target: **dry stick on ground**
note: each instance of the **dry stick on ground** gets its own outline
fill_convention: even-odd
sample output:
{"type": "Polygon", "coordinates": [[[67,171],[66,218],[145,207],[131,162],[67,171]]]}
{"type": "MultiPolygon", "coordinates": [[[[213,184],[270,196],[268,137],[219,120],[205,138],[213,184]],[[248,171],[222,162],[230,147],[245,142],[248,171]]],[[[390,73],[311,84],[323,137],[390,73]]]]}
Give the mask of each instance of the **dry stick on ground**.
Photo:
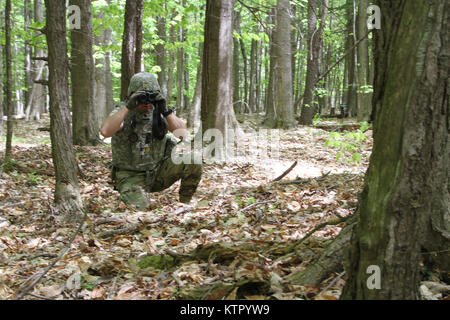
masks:
{"type": "Polygon", "coordinates": [[[321,295],[334,285],[337,281],[345,275],[346,271],[344,271],[338,275],[334,280],[333,278],[333,281],[321,291],[318,295],[321,295]]]}
{"type": "MultiPolygon", "coordinates": [[[[86,213],[85,213],[81,220],[77,229],[74,233],[67,246],[51,264],[38,276],[37,276],[35,280],[24,289],[21,293],[16,295],[15,299],[19,300],[20,299],[28,293],[48,272],[70,249],[72,243],[77,235],[81,230],[84,223],[86,219],[86,213]]],[[[21,285],[23,286],[25,283],[21,285]]]]}
{"type": "Polygon", "coordinates": [[[295,161],[291,166],[291,167],[286,170],[283,174],[273,180],[273,182],[279,181],[286,176],[289,172],[293,170],[293,169],[297,164],[299,162],[295,161]]]}
{"type": "Polygon", "coordinates": [[[350,216],[346,216],[348,217],[342,217],[338,219],[332,220],[325,222],[319,224],[304,237],[296,241],[291,245],[288,247],[287,252],[288,253],[292,252],[295,248],[297,246],[307,239],[308,238],[314,233],[320,229],[326,226],[331,225],[337,225],[341,223],[346,221],[350,216]]]}
{"type": "MultiPolygon", "coordinates": [[[[159,222],[165,218],[160,218],[153,221],[149,223],[143,222],[142,222],[131,224],[129,226],[119,229],[107,231],[105,231],[99,234],[100,239],[101,238],[105,238],[117,235],[128,234],[132,234],[138,232],[143,225],[148,224],[153,224],[159,222]]],[[[169,216],[183,213],[187,211],[190,211],[194,209],[193,207],[184,207],[176,210],[168,214],[169,216]]]]}
{"type": "Polygon", "coordinates": [[[262,204],[264,204],[276,202],[276,200],[266,200],[268,201],[263,201],[254,203],[238,211],[243,212],[255,206],[262,204]]]}

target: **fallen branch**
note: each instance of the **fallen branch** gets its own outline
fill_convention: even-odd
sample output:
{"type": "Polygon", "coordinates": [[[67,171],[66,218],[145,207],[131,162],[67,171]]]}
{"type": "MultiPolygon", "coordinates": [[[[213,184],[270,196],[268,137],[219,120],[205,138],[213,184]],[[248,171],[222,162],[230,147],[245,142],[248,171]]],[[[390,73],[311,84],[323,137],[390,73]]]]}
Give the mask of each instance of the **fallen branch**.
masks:
{"type": "Polygon", "coordinates": [[[105,238],[117,235],[128,234],[133,234],[139,231],[140,229],[143,225],[142,223],[135,223],[123,228],[114,230],[106,231],[99,234],[100,239],[101,238],[105,238]]]}
{"type": "Polygon", "coordinates": [[[254,203],[238,211],[243,212],[255,206],[262,204],[264,204],[276,202],[276,200],[266,200],[268,201],[263,201],[254,203]]]}
{"type": "Polygon", "coordinates": [[[293,169],[297,164],[299,162],[295,161],[291,166],[290,168],[289,168],[282,174],[278,177],[273,180],[273,182],[279,181],[286,176],[289,172],[293,170],[293,169]]]}
{"type": "Polygon", "coordinates": [[[318,225],[306,235],[302,238],[296,241],[291,245],[287,248],[287,253],[291,253],[295,248],[311,236],[312,234],[326,226],[331,225],[337,225],[341,223],[346,221],[350,216],[346,216],[348,217],[342,217],[338,219],[332,220],[325,222],[321,223],[318,225]]]}
{"type": "MultiPolygon", "coordinates": [[[[22,292],[16,295],[15,299],[19,300],[23,297],[28,294],[28,293],[48,272],[70,249],[71,245],[73,242],[77,234],[81,231],[82,227],[83,226],[86,219],[86,214],[84,214],[81,220],[77,229],[74,233],[67,246],[66,247],[58,256],[40,275],[36,277],[32,283],[27,286],[22,292]]],[[[20,286],[24,286],[28,279],[20,286]]],[[[35,274],[39,274],[39,272],[35,274]]],[[[30,278],[31,279],[34,277],[30,278]]]]}
{"type": "Polygon", "coordinates": [[[337,281],[345,275],[346,271],[343,271],[343,272],[339,274],[336,278],[331,281],[331,283],[324,288],[318,295],[321,295],[334,285],[337,281]]]}

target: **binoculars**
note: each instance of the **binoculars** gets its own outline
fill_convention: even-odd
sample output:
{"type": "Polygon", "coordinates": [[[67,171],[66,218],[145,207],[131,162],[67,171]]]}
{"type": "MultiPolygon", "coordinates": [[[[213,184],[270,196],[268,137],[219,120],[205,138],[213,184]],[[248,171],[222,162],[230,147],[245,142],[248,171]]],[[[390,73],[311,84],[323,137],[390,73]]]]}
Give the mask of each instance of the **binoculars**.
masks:
{"type": "Polygon", "coordinates": [[[158,101],[156,100],[159,94],[158,92],[142,91],[140,91],[138,96],[136,97],[137,101],[137,105],[143,105],[151,103],[153,104],[155,104],[153,103],[158,101]]]}

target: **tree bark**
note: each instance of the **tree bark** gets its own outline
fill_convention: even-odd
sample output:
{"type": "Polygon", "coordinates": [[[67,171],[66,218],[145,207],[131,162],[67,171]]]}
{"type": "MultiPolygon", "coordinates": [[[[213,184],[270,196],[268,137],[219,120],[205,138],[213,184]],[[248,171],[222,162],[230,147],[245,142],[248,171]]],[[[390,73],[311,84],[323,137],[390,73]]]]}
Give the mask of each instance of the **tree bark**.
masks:
{"type": "Polygon", "coordinates": [[[366,180],[359,204],[359,221],[352,238],[351,260],[348,269],[348,279],[342,294],[342,299],[418,299],[419,261],[432,258],[441,270],[448,273],[449,267],[448,251],[450,235],[449,216],[449,179],[450,149],[448,143],[449,132],[450,92],[449,80],[450,72],[450,6],[448,1],[377,0],[376,4],[381,8],[382,20],[381,30],[375,31],[376,51],[376,70],[373,105],[375,111],[374,130],[374,145],[366,180]],[[380,266],[380,289],[369,290],[367,283],[369,276],[366,272],[371,265],[380,266]]]}
{"type": "Polygon", "coordinates": [[[6,0],[5,7],[5,57],[6,79],[5,87],[6,95],[6,105],[7,127],[5,155],[4,163],[9,164],[11,158],[12,148],[13,124],[12,114],[13,114],[12,87],[12,68],[11,45],[11,11],[12,9],[11,0],[6,0]]]}
{"type": "Polygon", "coordinates": [[[263,124],[271,128],[275,127],[276,123],[275,119],[277,114],[275,104],[276,96],[275,83],[275,79],[277,76],[277,60],[275,56],[275,46],[274,39],[276,32],[277,9],[275,7],[270,14],[269,18],[271,23],[275,26],[269,35],[270,41],[270,63],[269,76],[267,88],[266,115],[263,124]]]}
{"type": "Polygon", "coordinates": [[[66,31],[66,7],[64,1],[45,0],[46,14],[46,32],[48,49],[50,106],[50,120],[52,151],[52,155],[55,171],[55,177],[56,183],[54,197],[55,202],[59,208],[59,212],[64,214],[68,221],[82,214],[81,213],[82,207],[77,176],[77,163],[73,153],[72,134],[70,128],[69,93],[68,72],[69,68],[67,52],[66,31]]]}
{"type": "MultiPolygon", "coordinates": [[[[191,128],[196,128],[200,126],[200,111],[202,91],[202,80],[203,66],[203,62],[204,61],[200,60],[197,71],[196,82],[193,99],[191,105],[191,107],[187,121],[187,126],[191,128]]],[[[203,44],[200,44],[199,52],[199,56],[202,57],[203,55],[203,44]]]]}
{"type": "Polygon", "coordinates": [[[167,96],[167,79],[166,70],[167,66],[166,59],[166,52],[165,45],[167,40],[166,31],[166,20],[164,16],[157,16],[157,33],[159,38],[162,43],[158,43],[155,47],[156,60],[156,64],[162,69],[158,74],[158,80],[163,94],[167,96]]]}
{"type": "Polygon", "coordinates": [[[98,118],[97,109],[94,103],[95,77],[95,65],[93,56],[93,39],[91,5],[91,0],[70,0],[70,5],[77,5],[81,10],[81,27],[79,30],[75,29],[71,30],[71,68],[72,100],[72,121],[73,143],[80,146],[95,145],[98,143],[99,122],[98,118]]]}
{"type": "Polygon", "coordinates": [[[277,23],[276,34],[274,38],[275,56],[277,60],[276,95],[277,96],[276,103],[277,112],[276,117],[276,127],[287,129],[293,127],[296,123],[294,116],[293,108],[292,87],[293,87],[291,71],[291,62],[290,29],[290,7],[289,0],[278,0],[277,5],[277,23]]]}
{"type": "Polygon", "coordinates": [[[121,94],[120,98],[122,101],[126,99],[128,94],[127,94],[130,81],[135,72],[136,58],[135,51],[137,28],[138,5],[138,1],[132,0],[127,0],[125,8],[124,29],[122,47],[122,56],[121,63],[122,67],[121,78],[121,94]]]}
{"type": "Polygon", "coordinates": [[[143,16],[144,4],[144,0],[135,0],[136,2],[137,7],[136,18],[136,33],[135,40],[136,38],[135,49],[135,58],[134,73],[138,73],[142,71],[143,71],[142,65],[143,45],[143,16]]]}
{"type": "Polygon", "coordinates": [[[370,85],[369,64],[369,55],[368,51],[369,41],[366,36],[368,32],[367,23],[367,9],[369,4],[369,0],[360,0],[359,3],[357,21],[357,40],[359,41],[364,38],[359,44],[357,48],[358,64],[357,68],[358,78],[358,90],[357,94],[358,100],[358,112],[357,116],[358,122],[369,121],[371,113],[371,94],[368,89],[368,85],[370,85]]]}
{"type": "Polygon", "coordinates": [[[307,69],[306,81],[303,99],[303,104],[301,112],[300,123],[304,125],[308,125],[312,124],[312,120],[315,113],[315,103],[314,99],[315,93],[315,87],[318,75],[318,69],[319,65],[318,63],[320,47],[320,39],[319,30],[317,30],[317,7],[318,1],[314,0],[312,1],[308,1],[308,46],[307,69]]]}
{"type": "Polygon", "coordinates": [[[241,132],[232,107],[231,77],[232,55],[232,39],[233,35],[232,20],[234,0],[207,0],[203,62],[202,94],[201,107],[202,130],[204,133],[207,129],[214,128],[220,130],[226,139],[228,130],[235,130],[235,135],[240,136],[241,132]]]}

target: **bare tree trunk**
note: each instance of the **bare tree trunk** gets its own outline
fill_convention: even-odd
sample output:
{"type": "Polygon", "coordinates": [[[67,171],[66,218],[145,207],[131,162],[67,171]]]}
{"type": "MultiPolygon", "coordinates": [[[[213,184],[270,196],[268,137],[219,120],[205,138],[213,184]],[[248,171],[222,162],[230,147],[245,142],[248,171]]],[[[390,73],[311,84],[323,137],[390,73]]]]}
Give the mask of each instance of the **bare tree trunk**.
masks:
{"type": "Polygon", "coordinates": [[[121,94],[120,98],[122,101],[126,99],[129,85],[132,76],[134,75],[135,71],[136,60],[135,55],[135,50],[137,29],[138,5],[138,1],[132,0],[127,0],[125,8],[124,28],[122,48],[122,58],[121,63],[122,67],[121,78],[121,94]]]}
{"type": "Polygon", "coordinates": [[[274,38],[275,54],[277,61],[277,69],[276,93],[277,97],[276,104],[277,111],[276,120],[276,127],[287,129],[293,127],[296,123],[293,111],[292,86],[291,63],[290,28],[290,7],[289,0],[278,0],[277,7],[277,23],[276,34],[274,38]]]}
{"type": "MultiPolygon", "coordinates": [[[[25,87],[24,96],[25,96],[24,103],[25,107],[29,104],[30,96],[32,92],[33,81],[32,74],[32,63],[31,59],[32,53],[31,47],[28,40],[26,40],[24,46],[25,53],[24,60],[25,87]]],[[[28,27],[31,23],[31,16],[32,12],[31,7],[30,0],[24,0],[24,20],[25,32],[28,32],[28,27]]]]}
{"type": "Polygon", "coordinates": [[[137,7],[136,18],[136,35],[135,40],[136,38],[135,51],[135,58],[134,73],[138,73],[142,71],[142,67],[143,39],[143,16],[144,4],[144,0],[135,0],[136,2],[137,7]]]}
{"type": "MultiPolygon", "coordinates": [[[[96,66],[95,71],[95,104],[98,115],[97,119],[99,126],[108,117],[113,107],[112,97],[107,97],[111,91],[110,51],[106,51],[104,55],[97,58],[95,62],[96,66]]],[[[111,28],[101,31],[100,35],[95,37],[96,46],[109,46],[111,39],[111,28]]],[[[103,20],[105,16],[103,11],[97,17],[98,19],[103,20]]]]}
{"type": "Polygon", "coordinates": [[[162,69],[158,74],[158,80],[163,94],[167,96],[167,81],[166,70],[167,66],[166,59],[166,52],[165,45],[167,40],[166,31],[166,20],[164,16],[157,16],[157,31],[159,39],[163,42],[156,45],[155,48],[156,59],[156,64],[162,69]]]}
{"type": "MultiPolygon", "coordinates": [[[[242,103],[240,100],[240,78],[239,55],[239,40],[235,37],[233,37],[233,107],[236,113],[242,111],[242,103]]],[[[240,19],[240,15],[234,10],[233,19],[233,29],[237,32],[239,29],[240,19]]]]}
{"type": "Polygon", "coordinates": [[[55,176],[56,184],[55,188],[54,199],[60,211],[69,221],[81,214],[82,206],[77,176],[77,163],[73,153],[72,134],[70,129],[69,92],[68,72],[69,68],[67,52],[66,31],[66,7],[64,1],[45,0],[46,12],[46,32],[48,48],[50,106],[52,155],[55,171],[55,176]]]}
{"type": "Polygon", "coordinates": [[[232,56],[232,20],[234,0],[207,0],[203,62],[202,98],[201,107],[202,130],[204,133],[207,129],[214,128],[220,130],[226,139],[228,130],[235,130],[235,134],[238,136],[242,134],[235,116],[232,106],[231,78],[232,56]]]}
{"type": "Polygon", "coordinates": [[[317,23],[317,8],[318,0],[308,1],[308,59],[307,74],[306,79],[305,90],[300,122],[305,125],[309,125],[312,124],[313,117],[316,112],[315,89],[319,73],[319,65],[320,53],[322,44],[323,32],[325,24],[324,17],[326,17],[327,12],[328,0],[323,0],[321,8],[321,20],[319,28],[316,27],[317,23]]]}
{"type": "Polygon", "coordinates": [[[277,60],[275,56],[275,47],[274,38],[276,33],[277,19],[276,8],[274,8],[270,16],[271,23],[276,25],[269,36],[270,40],[270,63],[269,78],[267,88],[266,117],[265,115],[264,124],[271,128],[275,127],[276,123],[275,119],[277,114],[275,104],[276,96],[275,83],[275,79],[277,76],[277,60]]]}
{"type": "Polygon", "coordinates": [[[377,0],[376,4],[381,8],[382,20],[381,29],[375,33],[376,49],[376,74],[373,104],[375,111],[373,152],[359,204],[359,221],[352,238],[352,246],[348,268],[348,278],[342,294],[343,299],[417,299],[420,276],[419,262],[430,259],[446,274],[449,269],[448,249],[450,244],[449,209],[449,178],[450,150],[448,141],[449,135],[450,91],[449,83],[450,71],[450,5],[448,1],[377,0]],[[372,275],[367,273],[370,266],[377,266],[379,270],[371,271],[372,275]],[[421,28],[411,28],[412,21],[421,28]]]}
{"type": "MultiPolygon", "coordinates": [[[[174,78],[175,60],[175,50],[171,49],[170,51],[169,49],[169,65],[168,70],[167,91],[167,96],[166,98],[168,106],[172,104],[173,96],[173,92],[175,80],[174,78]]],[[[175,27],[174,25],[171,25],[169,33],[170,43],[173,44],[176,42],[175,27]]],[[[172,13],[172,18],[174,18],[176,13],[172,13]]]]}
{"type": "Polygon", "coordinates": [[[93,56],[93,39],[91,5],[91,0],[70,0],[70,5],[77,5],[81,10],[81,27],[79,30],[75,29],[71,30],[71,68],[72,100],[72,120],[73,144],[82,146],[91,145],[96,145],[98,142],[99,123],[97,109],[94,103],[95,75],[95,65],[93,56]]]}
{"type": "MultiPolygon", "coordinates": [[[[177,94],[176,107],[177,111],[181,114],[184,110],[184,93],[183,95],[184,89],[184,49],[180,47],[177,51],[177,94]]],[[[184,39],[183,33],[184,31],[182,26],[179,26],[178,31],[178,42],[183,43],[184,39]]]]}
{"type": "Polygon", "coordinates": [[[6,104],[7,126],[6,145],[5,152],[5,156],[4,163],[8,165],[11,159],[12,149],[13,123],[12,115],[13,113],[12,90],[12,68],[11,45],[11,11],[12,9],[11,0],[6,0],[5,7],[5,56],[6,78],[6,104]]]}
{"type": "MultiPolygon", "coordinates": [[[[200,111],[202,91],[202,83],[203,63],[202,58],[199,63],[197,71],[196,84],[194,95],[192,102],[191,107],[187,121],[187,126],[191,128],[197,128],[200,124],[200,111]]],[[[199,52],[199,56],[202,57],[203,55],[203,44],[200,44],[199,52]]]]}
{"type": "Polygon", "coordinates": [[[369,42],[366,36],[368,31],[367,24],[367,9],[369,4],[369,0],[360,0],[359,2],[357,22],[357,40],[359,41],[364,38],[359,44],[357,48],[358,64],[357,68],[358,78],[358,90],[357,94],[358,100],[358,112],[357,117],[359,122],[370,120],[371,110],[371,94],[368,90],[368,85],[370,84],[369,63],[369,55],[368,50],[369,42]]]}

